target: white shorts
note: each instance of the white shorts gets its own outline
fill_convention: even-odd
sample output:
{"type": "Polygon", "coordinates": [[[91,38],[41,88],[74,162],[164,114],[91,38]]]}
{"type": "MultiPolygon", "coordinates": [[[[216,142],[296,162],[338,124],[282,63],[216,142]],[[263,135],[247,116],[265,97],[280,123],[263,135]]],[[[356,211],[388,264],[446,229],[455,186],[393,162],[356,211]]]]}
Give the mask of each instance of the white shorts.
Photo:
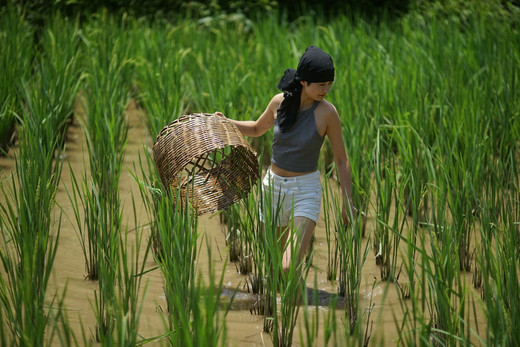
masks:
{"type": "MultiPolygon", "coordinates": [[[[280,208],[278,214],[278,226],[284,226],[289,225],[291,217],[305,217],[310,219],[317,223],[319,219],[321,207],[321,184],[319,170],[312,173],[294,177],[287,177],[277,176],[269,168],[262,182],[262,190],[264,198],[270,198],[271,206],[271,215],[274,216],[278,205],[280,208]]],[[[262,204],[260,204],[260,220],[265,223],[265,214],[262,210],[262,204]]],[[[269,203],[264,204],[269,206],[269,203]]]]}

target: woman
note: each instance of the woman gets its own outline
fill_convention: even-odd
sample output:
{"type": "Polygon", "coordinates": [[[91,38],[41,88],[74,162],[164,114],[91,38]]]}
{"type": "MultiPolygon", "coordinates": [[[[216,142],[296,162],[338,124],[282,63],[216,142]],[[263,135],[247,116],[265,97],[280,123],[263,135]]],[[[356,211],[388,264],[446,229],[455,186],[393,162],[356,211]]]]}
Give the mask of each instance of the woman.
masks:
{"type": "Polygon", "coordinates": [[[287,236],[283,237],[281,246],[284,251],[282,265],[286,273],[291,263],[292,250],[297,250],[298,261],[302,260],[309,248],[316,224],[319,218],[321,206],[321,190],[320,177],[317,167],[320,150],[326,135],[330,142],[338,170],[343,197],[343,209],[342,214],[344,223],[348,223],[349,217],[357,212],[352,204],[352,191],[350,167],[342,135],[340,119],[336,108],[324,98],[330,90],[334,79],[334,65],[332,59],[326,52],[315,46],[309,46],[299,61],[297,69],[287,69],[277,86],[283,92],[274,96],[261,116],[255,121],[241,121],[231,120],[243,135],[253,137],[261,136],[274,126],[271,165],[267,172],[263,181],[264,192],[270,190],[273,205],[282,200],[282,209],[278,223],[279,231],[286,235],[287,228],[292,225],[299,235],[290,241],[299,243],[286,248],[287,236]]]}

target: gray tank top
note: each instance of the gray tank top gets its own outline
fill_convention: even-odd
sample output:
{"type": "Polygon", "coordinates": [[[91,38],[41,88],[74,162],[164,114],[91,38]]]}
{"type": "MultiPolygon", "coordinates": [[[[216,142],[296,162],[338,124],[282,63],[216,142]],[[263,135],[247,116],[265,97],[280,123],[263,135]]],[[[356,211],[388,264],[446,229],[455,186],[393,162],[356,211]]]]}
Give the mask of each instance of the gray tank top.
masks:
{"type": "Polygon", "coordinates": [[[296,120],[292,127],[286,132],[282,133],[276,121],[274,127],[271,162],[282,169],[299,173],[316,171],[320,150],[325,137],[320,136],[316,127],[314,112],[320,101],[315,101],[313,105],[308,109],[298,113],[296,120]]]}

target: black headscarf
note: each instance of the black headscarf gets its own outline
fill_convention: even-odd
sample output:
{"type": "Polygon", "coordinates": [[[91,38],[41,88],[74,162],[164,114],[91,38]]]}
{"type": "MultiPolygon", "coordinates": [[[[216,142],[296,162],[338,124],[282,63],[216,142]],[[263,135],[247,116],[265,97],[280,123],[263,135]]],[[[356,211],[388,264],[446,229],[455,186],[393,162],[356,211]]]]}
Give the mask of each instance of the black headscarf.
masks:
{"type": "Polygon", "coordinates": [[[296,70],[290,69],[285,70],[284,74],[278,83],[277,88],[284,92],[284,98],[277,112],[277,123],[281,131],[285,133],[294,123],[299,109],[301,96],[302,86],[300,81],[313,82],[326,82],[334,80],[334,65],[331,57],[325,52],[318,47],[314,46],[308,46],[301,58],[296,70]]]}

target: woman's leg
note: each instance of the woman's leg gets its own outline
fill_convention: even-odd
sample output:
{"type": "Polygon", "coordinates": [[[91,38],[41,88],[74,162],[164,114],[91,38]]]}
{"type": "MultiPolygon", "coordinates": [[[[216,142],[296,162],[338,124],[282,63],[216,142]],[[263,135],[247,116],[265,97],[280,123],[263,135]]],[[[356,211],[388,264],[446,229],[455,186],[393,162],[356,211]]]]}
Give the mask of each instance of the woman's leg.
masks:
{"type": "MultiPolygon", "coordinates": [[[[291,268],[291,264],[293,261],[297,261],[294,275],[296,276],[295,279],[299,279],[300,286],[297,290],[293,301],[295,305],[299,305],[301,302],[301,293],[305,291],[305,280],[302,275],[302,265],[309,248],[313,236],[316,223],[310,219],[305,217],[294,217],[294,230],[292,231],[288,227],[284,229],[285,233],[281,235],[281,240],[280,244],[283,254],[282,259],[283,277],[285,278],[288,274],[291,268]],[[297,256],[297,260],[293,258],[297,256]]],[[[282,283],[288,283],[283,280],[282,279],[282,283]]]]}
{"type": "Polygon", "coordinates": [[[284,273],[288,273],[293,255],[293,251],[296,252],[295,256],[297,256],[298,264],[303,260],[309,248],[313,236],[316,223],[310,219],[305,217],[296,216],[294,219],[294,232],[291,232],[288,228],[284,230],[285,232],[282,236],[281,242],[282,252],[285,248],[282,259],[282,266],[284,273]],[[289,242],[286,246],[286,244],[289,239],[289,242]]]}

